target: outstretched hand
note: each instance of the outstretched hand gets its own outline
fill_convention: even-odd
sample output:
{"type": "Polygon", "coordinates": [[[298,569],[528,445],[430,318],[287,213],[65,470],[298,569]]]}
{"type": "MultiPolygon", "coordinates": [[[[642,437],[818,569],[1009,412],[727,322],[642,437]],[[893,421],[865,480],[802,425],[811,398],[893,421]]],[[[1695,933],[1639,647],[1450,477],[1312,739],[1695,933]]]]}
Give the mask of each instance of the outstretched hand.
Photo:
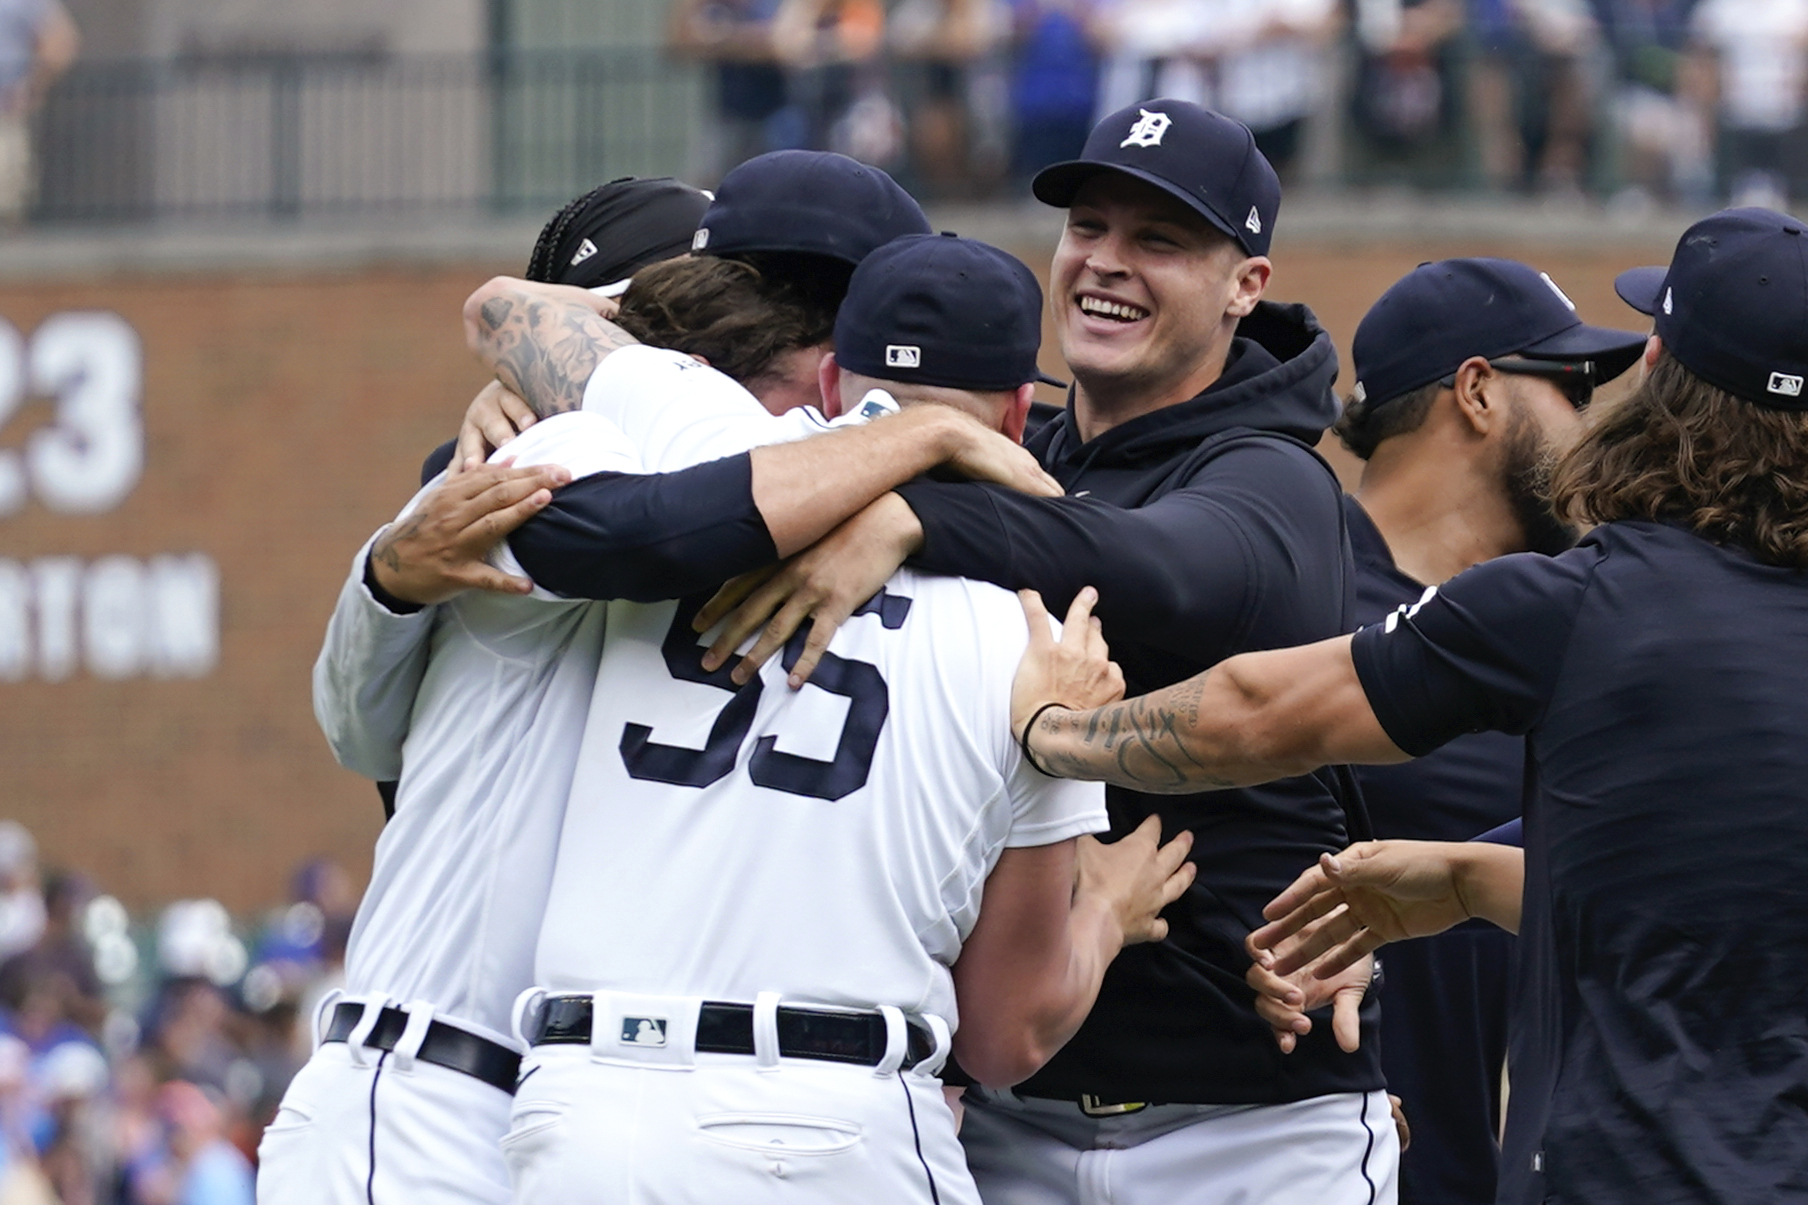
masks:
{"type": "Polygon", "coordinates": [[[1125,945],[1165,940],[1169,923],[1157,914],[1187,891],[1196,874],[1196,865],[1187,860],[1193,843],[1193,833],[1185,830],[1163,845],[1161,841],[1161,823],[1158,815],[1150,815],[1129,835],[1108,845],[1086,835],[1078,840],[1076,897],[1094,896],[1109,906],[1119,922],[1125,945]]]}
{"type": "Polygon", "coordinates": [[[1252,932],[1247,942],[1251,954],[1279,976],[1290,975],[1312,962],[1319,979],[1331,978],[1388,942],[1440,933],[1475,914],[1460,890],[1455,856],[1464,846],[1430,842],[1379,841],[1358,843],[1334,856],[1326,853],[1263,910],[1270,923],[1252,932]]]}
{"type": "Polygon", "coordinates": [[[1031,590],[1018,591],[1029,628],[1029,642],[1013,683],[1010,719],[1012,735],[1021,742],[1025,728],[1043,707],[1053,704],[1071,710],[1089,710],[1123,698],[1126,684],[1120,667],[1111,660],[1099,620],[1091,613],[1099,595],[1090,585],[1074,596],[1057,640],[1052,633],[1050,617],[1039,594],[1031,590]]]}
{"type": "Polygon", "coordinates": [[[1256,1012],[1269,1024],[1282,1053],[1292,1053],[1299,1039],[1312,1031],[1313,1021],[1307,1014],[1328,1004],[1332,1006],[1332,1031],[1339,1048],[1353,1054],[1360,1046],[1360,1008],[1373,978],[1374,960],[1369,955],[1326,978],[1319,978],[1318,966],[1310,964],[1285,977],[1274,973],[1258,957],[1246,974],[1246,982],[1257,993],[1256,1012]]]}

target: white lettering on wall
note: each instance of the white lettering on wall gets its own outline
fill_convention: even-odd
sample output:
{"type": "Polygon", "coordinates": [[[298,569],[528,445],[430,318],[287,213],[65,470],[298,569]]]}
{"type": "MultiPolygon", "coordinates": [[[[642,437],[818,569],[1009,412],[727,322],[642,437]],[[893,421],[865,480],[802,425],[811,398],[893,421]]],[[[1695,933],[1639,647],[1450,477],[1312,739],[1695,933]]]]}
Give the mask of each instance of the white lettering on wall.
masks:
{"type": "MultiPolygon", "coordinates": [[[[110,554],[85,563],[76,557],[46,555],[26,563],[0,559],[0,682],[66,680],[82,669],[99,679],[202,677],[213,671],[219,658],[219,572],[211,557],[199,553],[142,558],[110,554]]],[[[73,311],[51,315],[26,340],[12,324],[0,319],[0,428],[6,426],[29,396],[54,398],[54,419],[27,436],[22,447],[0,448],[0,517],[17,514],[34,498],[52,512],[89,515],[112,511],[130,495],[144,473],[144,435],[141,409],[142,349],[134,329],[116,313],[73,311]]]]}
{"type": "Polygon", "coordinates": [[[218,665],[219,574],[212,558],[202,554],[156,557],[147,562],[124,556],[107,556],[86,564],[75,558],[47,557],[26,564],[0,559],[0,681],[20,681],[30,677],[51,681],[67,680],[80,666],[99,679],[117,679],[149,675],[161,678],[205,677],[218,665]]]}

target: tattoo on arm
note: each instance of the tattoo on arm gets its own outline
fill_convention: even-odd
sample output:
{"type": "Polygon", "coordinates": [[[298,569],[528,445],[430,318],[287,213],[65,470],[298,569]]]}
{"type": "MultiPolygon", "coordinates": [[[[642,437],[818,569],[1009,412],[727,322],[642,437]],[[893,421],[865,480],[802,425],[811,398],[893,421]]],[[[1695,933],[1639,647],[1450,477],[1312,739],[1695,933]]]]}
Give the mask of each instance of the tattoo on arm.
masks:
{"type": "Polygon", "coordinates": [[[480,308],[483,332],[481,353],[503,383],[522,397],[541,419],[580,408],[588,379],[606,353],[638,342],[632,336],[580,304],[551,301],[533,294],[520,294],[513,298],[490,298],[480,308]]]}
{"type": "Polygon", "coordinates": [[[1077,714],[1054,709],[1044,713],[1037,725],[1050,744],[1037,750],[1039,758],[1058,776],[1101,780],[1136,789],[1168,790],[1189,785],[1203,791],[1237,786],[1236,780],[1225,777],[1197,756],[1186,734],[1196,726],[1207,674],[1157,693],[1100,708],[1092,713],[1077,714]]]}

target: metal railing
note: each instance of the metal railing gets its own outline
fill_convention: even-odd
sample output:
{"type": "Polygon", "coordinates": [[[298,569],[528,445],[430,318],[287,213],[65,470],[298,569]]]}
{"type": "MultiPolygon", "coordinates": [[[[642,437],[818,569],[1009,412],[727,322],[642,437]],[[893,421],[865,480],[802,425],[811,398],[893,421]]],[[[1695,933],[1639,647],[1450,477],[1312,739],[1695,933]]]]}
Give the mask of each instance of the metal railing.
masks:
{"type": "Polygon", "coordinates": [[[651,49],[402,59],[373,55],[275,55],[226,59],[80,64],[54,88],[38,118],[39,186],[34,218],[50,221],[116,221],[166,217],[252,216],[287,218],[381,211],[547,209],[608,175],[683,173],[699,92],[694,72],[651,49]]]}

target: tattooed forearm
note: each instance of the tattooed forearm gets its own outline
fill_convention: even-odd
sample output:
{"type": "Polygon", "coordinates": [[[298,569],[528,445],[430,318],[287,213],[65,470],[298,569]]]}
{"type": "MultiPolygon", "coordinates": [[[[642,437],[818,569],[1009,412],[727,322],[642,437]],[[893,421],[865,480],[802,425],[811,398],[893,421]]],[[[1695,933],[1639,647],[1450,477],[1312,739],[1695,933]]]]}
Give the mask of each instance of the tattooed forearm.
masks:
{"type": "Polygon", "coordinates": [[[580,408],[586,384],[601,359],[611,351],[636,343],[634,338],[578,301],[547,297],[521,288],[509,293],[484,299],[478,308],[474,343],[479,354],[503,383],[522,397],[543,418],[580,408]]]}
{"type": "Polygon", "coordinates": [[[1161,793],[1214,790],[1240,785],[1241,780],[1228,776],[1229,770],[1206,755],[1207,735],[1200,731],[1199,715],[1207,674],[1170,689],[1084,713],[1049,709],[1039,720],[1030,741],[1038,760],[1057,776],[1103,781],[1136,789],[1161,793]]]}

